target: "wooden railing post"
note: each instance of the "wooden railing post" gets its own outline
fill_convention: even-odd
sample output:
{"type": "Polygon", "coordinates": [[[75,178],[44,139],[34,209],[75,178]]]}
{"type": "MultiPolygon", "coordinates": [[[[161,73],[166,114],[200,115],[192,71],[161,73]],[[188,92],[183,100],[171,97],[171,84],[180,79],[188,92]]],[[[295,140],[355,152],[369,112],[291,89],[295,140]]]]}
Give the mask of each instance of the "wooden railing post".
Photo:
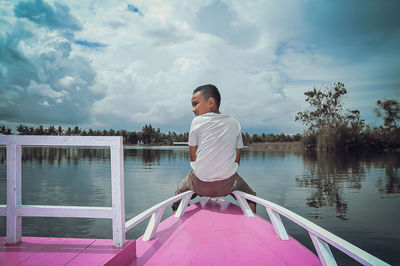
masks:
{"type": "Polygon", "coordinates": [[[22,217],[16,215],[16,208],[21,205],[21,145],[11,144],[6,145],[7,153],[7,217],[7,222],[6,242],[9,244],[13,244],[17,243],[21,241],[22,217]]]}
{"type": "Polygon", "coordinates": [[[176,212],[174,216],[177,217],[179,217],[183,216],[190,201],[192,194],[187,195],[186,197],[182,198],[182,199],[176,212]]]}
{"type": "Polygon", "coordinates": [[[243,214],[248,217],[254,217],[254,214],[251,209],[245,198],[243,198],[240,194],[235,191],[233,193],[235,196],[238,202],[240,207],[241,207],[243,214]]]}
{"type": "Polygon", "coordinates": [[[327,266],[337,266],[337,264],[328,244],[324,241],[310,232],[309,233],[309,234],[320,259],[322,265],[327,266]]]}
{"type": "Polygon", "coordinates": [[[114,246],[118,247],[122,247],[124,244],[126,239],[125,232],[125,220],[124,189],[124,162],[122,138],[121,137],[119,145],[113,145],[110,147],[111,167],[112,191],[112,218],[113,238],[113,242],[114,246]]]}
{"type": "Polygon", "coordinates": [[[154,213],[152,215],[149,222],[145,232],[142,239],[143,241],[147,241],[151,239],[154,235],[157,230],[158,226],[159,225],[164,212],[165,208],[161,208],[161,209],[154,213]]]}
{"type": "Polygon", "coordinates": [[[272,210],[268,207],[266,207],[266,209],[272,224],[274,228],[276,234],[283,240],[289,240],[289,237],[284,226],[282,222],[279,214],[272,210]]]}

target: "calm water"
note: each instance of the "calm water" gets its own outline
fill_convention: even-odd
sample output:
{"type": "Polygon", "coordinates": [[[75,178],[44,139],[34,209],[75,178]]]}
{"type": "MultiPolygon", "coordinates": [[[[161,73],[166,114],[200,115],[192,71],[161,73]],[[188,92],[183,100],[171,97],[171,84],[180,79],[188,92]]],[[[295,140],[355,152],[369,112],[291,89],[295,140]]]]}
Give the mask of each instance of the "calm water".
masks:
{"type": "MultiPolygon", "coordinates": [[[[328,154],[312,152],[302,153],[244,149],[239,172],[257,192],[258,196],[279,204],[305,217],[315,223],[391,264],[400,264],[400,176],[400,153],[369,153],[328,154]]],[[[27,147],[23,149],[22,180],[22,204],[111,206],[110,158],[108,149],[60,148],[37,148],[27,147]]],[[[189,155],[186,147],[125,147],[125,192],[126,218],[130,219],[147,208],[173,195],[176,187],[189,170],[189,155]]],[[[101,238],[112,238],[111,220],[105,219],[45,218],[37,218],[23,217],[23,236],[47,236],[101,238]]],[[[288,220],[283,219],[289,233],[312,250],[312,244],[307,232],[288,220]]],[[[0,204],[6,204],[6,175],[5,148],[0,150],[0,204]]],[[[127,238],[136,238],[144,232],[146,224],[144,223],[128,233],[127,238]]],[[[340,264],[351,264],[355,262],[333,249],[335,256],[340,264]]],[[[0,217],[0,235],[5,235],[5,217],[0,217]]],[[[267,218],[266,210],[258,206],[258,214],[267,218]]],[[[170,215],[171,211],[168,207],[164,216],[170,215]]]]}

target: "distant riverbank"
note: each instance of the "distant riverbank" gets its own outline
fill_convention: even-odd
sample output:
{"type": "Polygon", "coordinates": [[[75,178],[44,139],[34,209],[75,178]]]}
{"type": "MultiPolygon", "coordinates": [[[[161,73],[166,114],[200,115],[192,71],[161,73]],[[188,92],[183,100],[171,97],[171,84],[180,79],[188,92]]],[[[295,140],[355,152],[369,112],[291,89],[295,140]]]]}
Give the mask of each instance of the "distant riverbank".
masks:
{"type": "MultiPolygon", "coordinates": [[[[284,151],[291,150],[305,150],[304,146],[301,141],[297,141],[299,142],[261,142],[248,144],[246,147],[248,148],[255,149],[278,150],[286,150],[284,151]]],[[[140,145],[134,144],[124,144],[124,146],[135,146],[142,147],[163,146],[171,146],[180,147],[184,146],[189,147],[186,145],[180,145],[152,144],[144,144],[140,145]]]]}
{"type": "Polygon", "coordinates": [[[276,150],[280,150],[284,151],[291,150],[304,150],[304,145],[299,141],[295,142],[264,142],[252,143],[247,146],[248,147],[253,149],[257,149],[276,150]]]}

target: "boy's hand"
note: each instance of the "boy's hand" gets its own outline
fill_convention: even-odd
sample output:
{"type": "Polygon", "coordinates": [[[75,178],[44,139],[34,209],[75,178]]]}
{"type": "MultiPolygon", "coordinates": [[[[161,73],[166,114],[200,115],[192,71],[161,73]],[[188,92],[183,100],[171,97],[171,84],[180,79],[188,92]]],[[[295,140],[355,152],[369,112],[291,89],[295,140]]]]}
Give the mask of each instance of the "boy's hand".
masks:
{"type": "Polygon", "coordinates": [[[189,146],[190,157],[190,161],[192,162],[196,161],[196,156],[197,146],[189,146]]]}
{"type": "Polygon", "coordinates": [[[241,149],[236,149],[236,157],[235,161],[239,166],[240,163],[241,149]]]}

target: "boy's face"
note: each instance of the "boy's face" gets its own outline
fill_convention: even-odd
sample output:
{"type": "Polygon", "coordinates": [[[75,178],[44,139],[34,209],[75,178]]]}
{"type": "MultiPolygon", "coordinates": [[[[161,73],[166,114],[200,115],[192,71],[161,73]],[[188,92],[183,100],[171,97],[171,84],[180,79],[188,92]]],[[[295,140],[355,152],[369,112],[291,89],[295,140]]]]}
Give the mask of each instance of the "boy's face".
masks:
{"type": "Polygon", "coordinates": [[[210,112],[212,108],[211,97],[207,100],[204,97],[201,93],[201,91],[200,91],[193,94],[192,99],[193,112],[196,116],[204,114],[210,112]]]}

